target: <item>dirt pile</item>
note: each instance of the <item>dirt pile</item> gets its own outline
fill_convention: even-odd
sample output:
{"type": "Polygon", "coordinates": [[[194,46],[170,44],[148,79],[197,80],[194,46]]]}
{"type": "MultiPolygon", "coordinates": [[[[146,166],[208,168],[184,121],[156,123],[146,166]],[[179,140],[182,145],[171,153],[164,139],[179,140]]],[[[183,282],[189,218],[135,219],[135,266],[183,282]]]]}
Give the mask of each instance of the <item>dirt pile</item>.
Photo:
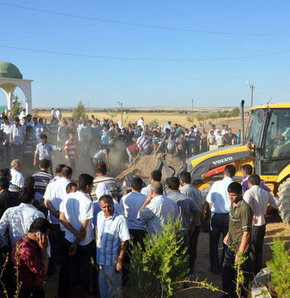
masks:
{"type": "MultiPolygon", "coordinates": [[[[130,167],[122,172],[117,176],[118,181],[123,181],[125,177],[129,174],[131,174],[140,177],[146,184],[150,178],[150,173],[154,170],[157,158],[162,158],[163,156],[167,164],[172,172],[172,174],[176,175],[185,167],[185,163],[183,162],[178,158],[170,154],[158,154],[157,156],[155,155],[149,155],[145,156],[141,159],[135,164],[130,167]]],[[[162,183],[164,183],[167,177],[167,174],[165,169],[163,165],[162,172],[162,183]]]]}

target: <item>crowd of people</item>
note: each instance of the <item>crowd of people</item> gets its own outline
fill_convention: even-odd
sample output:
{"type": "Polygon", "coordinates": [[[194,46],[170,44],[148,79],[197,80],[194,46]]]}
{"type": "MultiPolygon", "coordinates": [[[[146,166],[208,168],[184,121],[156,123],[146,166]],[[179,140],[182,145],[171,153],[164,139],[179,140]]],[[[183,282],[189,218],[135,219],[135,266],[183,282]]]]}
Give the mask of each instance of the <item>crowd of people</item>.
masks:
{"type": "Polygon", "coordinates": [[[123,127],[121,122],[114,123],[111,119],[98,119],[91,115],[90,119],[81,117],[77,122],[71,118],[63,119],[59,108],[56,112],[53,108],[51,114],[51,119],[33,117],[29,114],[25,115],[24,110],[11,121],[2,111],[0,121],[0,167],[8,167],[11,160],[18,159],[28,168],[32,165],[36,166],[38,160],[47,159],[51,161],[52,157],[52,151],[63,151],[62,156],[74,170],[78,158],[80,163],[89,161],[95,163],[102,160],[108,164],[108,154],[111,147],[117,147],[120,152],[120,160],[131,162],[145,155],[162,152],[176,155],[182,160],[202,152],[240,143],[242,138],[240,132],[235,135],[226,123],[218,130],[214,124],[208,132],[203,128],[198,129],[196,125],[186,128],[176,123],[172,125],[170,120],[163,128],[159,125],[152,127],[145,125],[143,116],[134,123],[130,123],[123,127]]]}
{"type": "MultiPolygon", "coordinates": [[[[47,129],[42,119],[33,118],[29,115],[23,117],[21,126],[19,117],[14,118],[14,125],[10,124],[7,117],[3,114],[1,128],[2,133],[7,132],[8,143],[3,143],[0,177],[0,232],[1,266],[6,266],[3,281],[10,296],[17,290],[14,271],[16,267],[21,284],[20,297],[45,297],[43,285],[47,274],[58,274],[58,297],[69,297],[79,290],[79,298],[91,294],[103,297],[121,297],[123,284],[130,269],[130,259],[128,255],[128,242],[131,238],[134,246],[139,242],[142,248],[145,234],[159,234],[169,219],[179,220],[182,225],[176,236],[182,236],[189,260],[188,269],[190,280],[196,280],[195,262],[198,252],[197,247],[201,224],[203,201],[201,192],[191,184],[191,173],[183,172],[177,177],[169,177],[163,186],[161,171],[155,170],[151,173],[150,182],[147,186],[139,177],[135,176],[130,180],[130,192],[123,194],[119,181],[108,173],[110,166],[108,156],[113,144],[119,140],[126,144],[129,161],[139,155],[141,157],[154,151],[163,150],[172,154],[176,154],[182,159],[208,148],[210,136],[222,134],[225,142],[222,146],[238,143],[238,138],[224,125],[224,131],[217,131],[213,125],[203,148],[202,137],[197,149],[198,137],[206,133],[204,129],[200,133],[194,126],[190,130],[190,137],[186,138],[189,131],[179,126],[175,127],[169,122],[163,129],[159,126],[155,129],[147,128],[142,117],[135,127],[134,123],[125,128],[119,129],[119,125],[107,120],[94,119],[90,121],[81,118],[78,126],[70,119],[53,131],[47,129]],[[91,156],[94,177],[87,173],[80,174],[75,182],[72,178],[78,170],[75,163],[76,158],[91,156]],[[61,151],[65,153],[66,162],[55,166],[52,176],[52,151],[61,151]],[[36,141],[34,150],[29,140],[30,135],[36,141]],[[130,156],[131,146],[135,144],[135,155],[130,156]],[[29,164],[22,157],[26,154],[30,154],[29,164]],[[23,175],[26,166],[32,173],[23,175]],[[173,148],[167,145],[175,138],[173,148]],[[90,263],[93,258],[97,268],[90,263]],[[10,253],[7,260],[6,253],[10,253]],[[32,164],[40,169],[33,168],[32,164]]],[[[235,274],[234,263],[239,261],[239,252],[250,256],[243,265],[246,272],[253,274],[245,277],[245,284],[261,269],[266,210],[268,204],[276,208],[280,204],[271,194],[258,175],[252,174],[252,167],[248,164],[243,166],[244,179],[242,184],[234,182],[235,169],[234,165],[227,165],[224,171],[224,179],[213,184],[206,198],[211,211],[209,238],[210,260],[210,270],[215,274],[222,274],[223,288],[226,297],[233,297],[235,290],[234,278],[235,274]],[[221,233],[224,239],[223,255],[219,258],[218,247],[221,233]]],[[[54,116],[51,122],[56,122],[54,116]]]]}

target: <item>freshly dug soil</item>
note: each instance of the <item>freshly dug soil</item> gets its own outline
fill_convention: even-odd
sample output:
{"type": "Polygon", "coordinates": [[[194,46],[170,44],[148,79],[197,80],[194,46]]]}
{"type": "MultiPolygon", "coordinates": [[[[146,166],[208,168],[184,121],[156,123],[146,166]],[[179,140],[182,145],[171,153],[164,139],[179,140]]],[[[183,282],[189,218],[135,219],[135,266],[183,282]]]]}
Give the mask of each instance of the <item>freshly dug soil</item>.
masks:
{"type": "MultiPolygon", "coordinates": [[[[146,184],[150,178],[150,174],[154,169],[157,159],[160,158],[164,157],[168,166],[173,168],[175,173],[174,175],[176,175],[185,167],[185,163],[178,158],[174,156],[171,154],[159,154],[157,155],[149,155],[145,156],[139,160],[135,164],[131,166],[127,169],[122,172],[116,177],[120,182],[124,180],[125,177],[129,174],[131,174],[140,177],[146,184]]],[[[162,171],[162,181],[160,182],[164,183],[167,177],[168,177],[165,169],[163,166],[162,171]]],[[[173,174],[173,170],[171,169],[171,170],[173,174]]]]}

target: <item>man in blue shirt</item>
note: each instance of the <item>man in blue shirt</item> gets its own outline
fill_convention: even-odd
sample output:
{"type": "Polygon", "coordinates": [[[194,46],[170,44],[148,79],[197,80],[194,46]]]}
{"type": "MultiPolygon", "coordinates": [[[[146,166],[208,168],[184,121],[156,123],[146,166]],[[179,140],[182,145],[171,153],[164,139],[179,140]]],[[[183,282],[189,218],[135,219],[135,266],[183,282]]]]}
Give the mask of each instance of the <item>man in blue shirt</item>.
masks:
{"type": "Polygon", "coordinates": [[[209,239],[210,237],[210,260],[211,272],[216,273],[216,274],[221,272],[221,266],[223,262],[224,253],[225,249],[225,244],[223,251],[221,260],[220,264],[219,261],[218,246],[221,234],[225,237],[228,232],[229,220],[229,214],[231,203],[229,198],[227,189],[229,185],[233,182],[233,178],[235,174],[235,167],[232,165],[227,165],[224,170],[224,177],[222,180],[214,182],[205,200],[209,203],[211,211],[211,217],[209,239]]]}
{"type": "Polygon", "coordinates": [[[99,200],[99,204],[102,211],[98,213],[97,220],[96,238],[97,244],[97,262],[100,268],[99,281],[100,293],[101,297],[117,297],[121,296],[122,286],[122,275],[123,261],[130,236],[125,217],[115,210],[114,209],[114,205],[112,197],[104,194],[99,200]]]}
{"type": "Polygon", "coordinates": [[[134,177],[131,181],[131,192],[121,198],[120,203],[120,209],[127,221],[129,231],[134,243],[138,242],[143,243],[143,239],[146,231],[145,227],[145,223],[143,221],[137,220],[137,214],[140,208],[143,204],[146,199],[146,196],[140,193],[142,186],[142,180],[138,177],[134,177]]]}
{"type": "Polygon", "coordinates": [[[171,199],[163,196],[163,190],[161,182],[151,182],[151,188],[150,193],[139,210],[137,217],[137,219],[144,221],[147,225],[150,238],[154,234],[159,234],[162,230],[162,225],[167,223],[167,222],[170,217],[173,222],[178,218],[178,207],[176,203],[171,199]]]}

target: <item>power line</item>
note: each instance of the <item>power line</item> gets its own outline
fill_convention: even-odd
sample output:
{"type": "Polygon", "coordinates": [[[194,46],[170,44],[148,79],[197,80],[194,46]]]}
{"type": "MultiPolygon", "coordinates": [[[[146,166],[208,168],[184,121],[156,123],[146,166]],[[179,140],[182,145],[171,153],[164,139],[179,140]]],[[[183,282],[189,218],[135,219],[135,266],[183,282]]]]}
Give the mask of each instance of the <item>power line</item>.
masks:
{"type": "Polygon", "coordinates": [[[128,22],[106,19],[98,18],[83,16],[62,12],[47,10],[24,6],[18,5],[2,2],[0,2],[0,5],[4,6],[9,7],[27,10],[37,12],[68,17],[73,18],[83,19],[92,21],[122,25],[149,28],[162,30],[175,31],[194,33],[206,34],[227,35],[251,36],[279,37],[283,37],[290,36],[290,33],[281,34],[283,33],[263,33],[241,32],[234,32],[218,31],[200,30],[185,28],[179,28],[166,26],[162,26],[146,24],[128,22]]]}
{"type": "Polygon", "coordinates": [[[286,53],[290,53],[290,50],[279,51],[275,52],[261,54],[253,55],[242,56],[238,56],[219,58],[149,58],[131,57],[109,56],[89,54],[82,54],[78,53],[64,52],[49,50],[34,49],[32,48],[19,47],[4,45],[0,44],[0,48],[3,48],[19,50],[34,52],[59,55],[66,56],[73,56],[91,58],[107,59],[114,60],[140,61],[163,62],[194,62],[205,61],[203,62],[219,61],[238,60],[270,56],[286,53]]]}

